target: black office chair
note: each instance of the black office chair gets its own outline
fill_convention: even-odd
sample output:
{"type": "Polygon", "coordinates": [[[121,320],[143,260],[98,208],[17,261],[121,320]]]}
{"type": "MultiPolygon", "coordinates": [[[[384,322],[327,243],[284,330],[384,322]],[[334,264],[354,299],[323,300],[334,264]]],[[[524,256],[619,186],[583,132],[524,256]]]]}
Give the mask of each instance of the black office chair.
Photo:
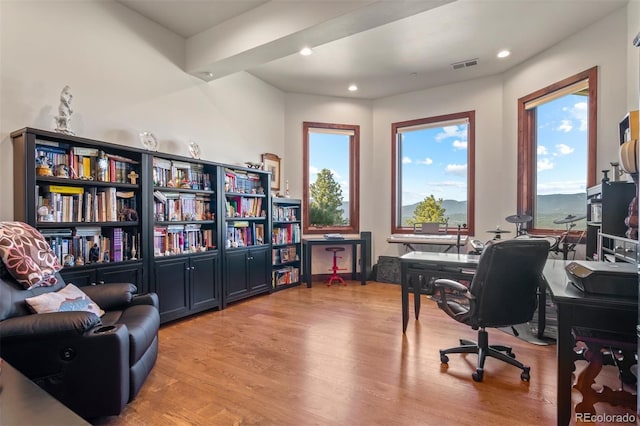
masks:
{"type": "Polygon", "coordinates": [[[522,369],[521,380],[530,381],[530,368],[516,360],[511,348],[504,346],[489,345],[486,327],[506,327],[531,321],[537,306],[538,291],[545,291],[542,273],[549,251],[549,242],[543,239],[513,240],[490,241],[485,247],[479,260],[478,266],[469,288],[458,282],[447,279],[437,279],[434,286],[439,290],[438,306],[457,321],[470,326],[478,332],[478,343],[462,339],[460,341],[461,346],[440,351],[441,362],[447,364],[449,360],[447,353],[474,353],[478,355],[477,370],[471,375],[476,382],[482,381],[485,360],[487,356],[495,358],[522,369]]]}

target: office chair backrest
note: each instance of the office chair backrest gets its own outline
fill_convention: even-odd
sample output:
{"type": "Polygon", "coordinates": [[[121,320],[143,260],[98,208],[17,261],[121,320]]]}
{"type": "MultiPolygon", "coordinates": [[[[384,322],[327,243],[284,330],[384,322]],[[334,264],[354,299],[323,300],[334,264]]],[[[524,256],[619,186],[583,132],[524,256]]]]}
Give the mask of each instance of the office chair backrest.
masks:
{"type": "Polygon", "coordinates": [[[472,306],[472,325],[474,329],[481,327],[499,327],[524,323],[531,320],[537,305],[537,288],[543,282],[542,273],[549,251],[549,242],[544,239],[531,239],[527,240],[511,239],[513,240],[493,241],[487,244],[483,251],[475,274],[470,287],[470,292],[477,298],[472,306]]]}

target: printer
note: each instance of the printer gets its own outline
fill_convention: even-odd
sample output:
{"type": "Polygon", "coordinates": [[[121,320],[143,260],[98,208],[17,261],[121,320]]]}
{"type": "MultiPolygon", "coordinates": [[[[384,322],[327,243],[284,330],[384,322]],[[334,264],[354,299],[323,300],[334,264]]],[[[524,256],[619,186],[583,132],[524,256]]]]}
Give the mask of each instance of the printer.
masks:
{"type": "Polygon", "coordinates": [[[584,261],[579,260],[568,263],[565,268],[567,276],[573,285],[585,293],[637,298],[639,282],[638,279],[638,268],[636,264],[620,262],[584,261]]]}

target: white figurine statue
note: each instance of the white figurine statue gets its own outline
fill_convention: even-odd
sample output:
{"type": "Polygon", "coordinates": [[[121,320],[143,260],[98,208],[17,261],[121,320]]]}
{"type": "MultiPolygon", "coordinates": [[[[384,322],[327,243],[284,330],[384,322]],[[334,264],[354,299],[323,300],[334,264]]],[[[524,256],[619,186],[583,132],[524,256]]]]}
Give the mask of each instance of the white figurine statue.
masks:
{"type": "Polygon", "coordinates": [[[70,129],[71,114],[72,116],[73,111],[71,108],[71,102],[73,98],[70,87],[68,85],[63,88],[60,97],[60,104],[58,108],[59,115],[55,117],[56,122],[56,126],[55,131],[66,134],[72,135],[76,134],[70,129]]]}

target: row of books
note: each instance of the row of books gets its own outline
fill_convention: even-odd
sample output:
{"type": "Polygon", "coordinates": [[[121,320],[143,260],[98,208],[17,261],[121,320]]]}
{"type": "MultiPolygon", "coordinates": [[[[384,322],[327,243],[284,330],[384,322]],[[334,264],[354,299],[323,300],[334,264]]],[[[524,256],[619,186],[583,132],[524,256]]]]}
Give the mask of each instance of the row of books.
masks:
{"type": "Polygon", "coordinates": [[[188,193],[168,193],[155,190],[154,193],[154,202],[153,211],[155,220],[160,221],[183,221],[214,220],[216,215],[211,211],[211,198],[207,195],[188,193]]]}
{"type": "Polygon", "coordinates": [[[290,266],[279,268],[272,271],[272,287],[275,288],[279,286],[283,286],[293,284],[299,282],[299,268],[290,266]]]}
{"type": "Polygon", "coordinates": [[[272,264],[277,265],[281,264],[300,260],[299,254],[298,254],[296,246],[288,246],[288,247],[272,249],[272,264]]]}
{"type": "Polygon", "coordinates": [[[225,169],[225,192],[242,193],[252,194],[259,193],[263,193],[264,190],[261,183],[260,176],[255,173],[245,172],[229,169],[225,169]]]}
{"type": "Polygon", "coordinates": [[[128,260],[139,259],[141,254],[140,249],[140,234],[136,232],[131,232],[119,227],[102,229],[98,227],[80,227],[74,230],[70,229],[41,229],[42,233],[61,263],[65,267],[82,265],[92,263],[117,262],[128,260]]]}
{"type": "Polygon", "coordinates": [[[45,157],[53,168],[64,164],[68,169],[67,174],[57,175],[63,177],[68,177],[74,179],[93,179],[98,181],[118,183],[134,183],[130,173],[135,171],[138,162],[129,158],[118,155],[106,153],[96,148],[82,147],[69,147],[65,145],[44,143],[40,140],[40,144],[36,145],[36,159],[40,160],[45,157]]]}
{"type": "Polygon", "coordinates": [[[37,185],[38,222],[108,222],[138,220],[128,212],[135,212],[134,216],[137,216],[135,192],[118,192],[115,187],[100,188],[92,187],[86,189],[82,187],[55,185],[37,185]]]}
{"type": "Polygon", "coordinates": [[[178,161],[173,161],[161,158],[154,157],[153,162],[153,182],[155,187],[171,187],[201,190],[211,190],[211,177],[209,173],[205,173],[203,165],[198,163],[190,163],[178,161]]]}
{"type": "Polygon", "coordinates": [[[260,223],[252,223],[241,221],[227,224],[226,233],[226,248],[244,247],[264,244],[264,224],[260,223]]]}
{"type": "Polygon", "coordinates": [[[262,209],[262,202],[263,198],[259,197],[251,197],[233,196],[227,195],[225,205],[226,213],[226,217],[234,218],[235,217],[262,217],[266,214],[262,209]]]}
{"type": "Polygon", "coordinates": [[[300,243],[301,239],[300,223],[293,223],[280,226],[274,226],[272,232],[272,244],[289,244],[300,243]]]}
{"type": "Polygon", "coordinates": [[[298,209],[299,211],[299,206],[290,207],[292,206],[285,207],[281,206],[277,207],[275,205],[272,212],[273,220],[276,221],[295,221],[299,220],[299,216],[298,209]]]}
{"type": "Polygon", "coordinates": [[[154,226],[154,256],[164,256],[188,253],[200,252],[215,248],[214,230],[210,229],[202,229],[199,224],[176,225],[160,226],[154,226]]]}

